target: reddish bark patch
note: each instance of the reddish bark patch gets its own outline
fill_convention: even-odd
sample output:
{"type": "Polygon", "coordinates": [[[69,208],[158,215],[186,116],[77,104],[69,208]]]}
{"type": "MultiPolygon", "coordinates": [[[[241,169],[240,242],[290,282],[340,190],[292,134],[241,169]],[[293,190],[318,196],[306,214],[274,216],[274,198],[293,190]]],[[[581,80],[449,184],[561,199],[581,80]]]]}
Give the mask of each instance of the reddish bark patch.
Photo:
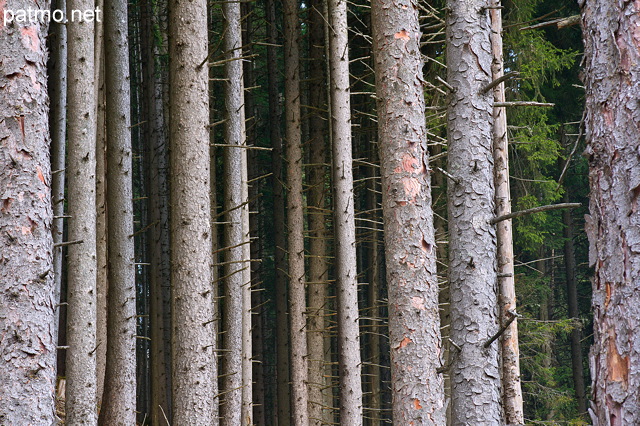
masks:
{"type": "Polygon", "coordinates": [[[420,403],[420,400],[418,399],[414,399],[413,403],[416,410],[422,409],[423,408],[420,403]]]}
{"type": "Polygon", "coordinates": [[[40,52],[40,42],[37,29],[34,25],[29,27],[25,27],[21,28],[21,32],[23,40],[24,45],[29,48],[35,52],[40,52]]]}
{"type": "Polygon", "coordinates": [[[13,199],[11,198],[7,198],[2,201],[2,208],[0,208],[0,211],[5,212],[5,213],[8,212],[11,206],[13,199]]]}
{"type": "Polygon", "coordinates": [[[606,284],[605,282],[606,293],[605,304],[604,302],[605,309],[607,309],[610,302],[612,290],[611,289],[611,285],[608,281],[606,284]]]}
{"type": "Polygon", "coordinates": [[[406,41],[410,40],[410,38],[409,34],[406,30],[402,30],[397,33],[394,36],[395,39],[401,39],[406,41]]]}
{"type": "Polygon", "coordinates": [[[44,184],[46,185],[45,179],[41,168],[40,166],[37,166],[37,176],[40,181],[44,184]]]}
{"type": "Polygon", "coordinates": [[[24,120],[24,116],[20,116],[15,118],[20,128],[22,136],[22,139],[24,142],[25,138],[25,131],[24,120]]]}
{"type": "Polygon", "coordinates": [[[415,203],[418,195],[421,190],[421,184],[416,178],[404,177],[402,181],[405,191],[405,193],[409,199],[408,201],[411,203],[415,203]]]}
{"type": "Polygon", "coordinates": [[[6,0],[0,0],[0,31],[2,31],[3,30],[5,26],[4,21],[4,11],[6,7],[6,0]]]}
{"type": "Polygon", "coordinates": [[[604,105],[603,111],[605,122],[608,127],[612,127],[614,120],[614,116],[613,111],[608,105],[604,105]]]}
{"type": "Polygon", "coordinates": [[[421,310],[425,310],[426,309],[424,305],[424,299],[420,297],[415,296],[411,298],[411,304],[413,308],[421,310]]]}
{"type": "Polygon", "coordinates": [[[608,372],[608,380],[615,382],[622,382],[623,387],[626,389],[628,384],[629,368],[630,368],[629,357],[622,357],[618,351],[615,341],[615,333],[612,329],[609,334],[609,348],[607,356],[608,372]]]}
{"type": "Polygon", "coordinates": [[[423,238],[421,242],[422,248],[422,250],[426,253],[430,253],[432,248],[432,245],[430,244],[423,238]]]}
{"type": "Polygon", "coordinates": [[[406,337],[400,342],[398,348],[401,349],[405,347],[410,343],[413,341],[410,338],[406,337]]]}

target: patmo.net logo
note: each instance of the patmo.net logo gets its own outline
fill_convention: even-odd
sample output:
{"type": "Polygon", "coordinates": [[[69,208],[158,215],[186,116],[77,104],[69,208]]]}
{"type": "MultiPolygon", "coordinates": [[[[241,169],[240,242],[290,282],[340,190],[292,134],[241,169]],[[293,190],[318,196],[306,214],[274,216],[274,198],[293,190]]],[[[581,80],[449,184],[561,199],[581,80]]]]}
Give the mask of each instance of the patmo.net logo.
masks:
{"type": "Polygon", "coordinates": [[[59,23],[66,23],[70,22],[74,23],[85,22],[102,22],[102,11],[98,6],[94,9],[82,10],[68,10],[69,14],[60,9],[49,10],[35,8],[19,9],[3,9],[2,14],[3,26],[7,26],[13,23],[21,24],[46,23],[52,22],[59,23]]]}

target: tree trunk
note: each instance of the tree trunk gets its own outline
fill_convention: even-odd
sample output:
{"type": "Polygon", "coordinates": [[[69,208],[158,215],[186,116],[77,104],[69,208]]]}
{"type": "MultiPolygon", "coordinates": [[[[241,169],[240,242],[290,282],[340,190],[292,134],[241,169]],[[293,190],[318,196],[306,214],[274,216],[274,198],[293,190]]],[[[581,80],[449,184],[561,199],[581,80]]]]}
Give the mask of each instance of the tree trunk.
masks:
{"type": "Polygon", "coordinates": [[[441,365],[441,348],[438,306],[438,286],[436,274],[436,256],[431,203],[422,78],[422,62],[419,49],[420,35],[416,2],[404,7],[396,0],[372,2],[372,18],[378,111],[379,140],[383,194],[383,207],[389,305],[389,322],[393,403],[393,419],[395,424],[444,424],[443,377],[436,371],[441,365]]]}
{"type": "Polygon", "coordinates": [[[324,372],[325,341],[326,327],[325,322],[329,265],[327,259],[326,190],[327,155],[326,130],[326,105],[324,47],[324,21],[321,1],[314,0],[309,3],[309,58],[310,62],[309,77],[309,137],[309,156],[308,179],[309,193],[308,197],[309,259],[308,288],[309,296],[309,324],[307,333],[309,353],[309,416],[311,424],[317,426],[322,425],[324,400],[323,394],[327,392],[327,383],[324,372]]]}
{"type": "MultiPolygon", "coordinates": [[[[47,83],[47,56],[46,47],[47,25],[34,24],[27,26],[2,20],[0,24],[0,85],[3,93],[0,99],[0,201],[0,280],[3,288],[0,294],[0,317],[2,365],[0,375],[0,423],[13,425],[32,424],[55,424],[54,390],[56,382],[55,301],[52,228],[51,167],[49,153],[47,83]]],[[[20,4],[38,10],[47,10],[48,2],[27,1],[20,4]]]]}
{"type": "MultiPolygon", "coordinates": [[[[574,242],[574,225],[571,210],[565,209],[563,212],[564,234],[564,257],[568,312],[570,318],[575,321],[574,327],[570,332],[571,358],[572,370],[575,393],[578,404],[578,410],[581,415],[587,413],[587,405],[583,366],[582,349],[582,333],[579,315],[576,270],[576,264],[574,242]]],[[[565,202],[570,202],[568,192],[565,192],[565,202]]]]}
{"type": "Polygon", "coordinates": [[[207,19],[207,4],[205,0],[186,2],[171,0],[169,4],[169,47],[171,98],[170,102],[171,196],[172,218],[171,228],[172,300],[172,384],[173,424],[213,424],[213,376],[214,350],[213,322],[214,318],[211,273],[209,134],[208,69],[206,62],[208,54],[207,19]]]}
{"type": "MultiPolygon", "coordinates": [[[[96,268],[96,114],[94,39],[94,22],[83,21],[67,26],[68,36],[68,158],[67,177],[69,222],[68,227],[68,240],[82,242],[68,246],[68,296],[67,339],[68,343],[67,358],[66,418],[68,424],[96,424],[96,412],[96,268]]],[[[93,0],[67,0],[67,16],[71,15],[71,10],[92,10],[95,5],[93,0]]]]}
{"type": "Polygon", "coordinates": [[[489,12],[482,7],[486,4],[479,0],[448,0],[447,57],[448,83],[452,87],[448,110],[448,171],[457,182],[449,182],[448,191],[449,245],[449,279],[451,303],[451,324],[450,337],[455,347],[450,350],[452,394],[452,424],[499,424],[502,420],[500,401],[500,375],[498,361],[498,342],[485,349],[484,344],[498,331],[496,255],[496,230],[488,223],[495,213],[494,207],[495,199],[492,148],[492,134],[493,93],[482,93],[482,88],[492,81],[489,12]]]}
{"type": "Polygon", "coordinates": [[[348,41],[347,6],[346,0],[329,0],[330,44],[330,79],[332,135],[332,167],[334,194],[334,224],[335,260],[337,292],[340,408],[340,424],[352,426],[362,425],[362,396],[360,342],[359,333],[358,291],[354,203],[351,124],[348,41]]]}
{"type": "Polygon", "coordinates": [[[274,230],[274,254],[276,322],[277,326],[276,335],[276,350],[277,424],[284,426],[288,426],[290,422],[290,393],[289,382],[290,378],[288,353],[289,349],[289,333],[287,307],[286,248],[284,183],[283,162],[283,148],[280,127],[280,109],[278,84],[277,52],[278,34],[275,4],[275,0],[266,0],[266,13],[268,42],[267,51],[268,90],[269,104],[269,133],[272,149],[272,177],[274,204],[273,216],[274,230]]]}
{"type": "Polygon", "coordinates": [[[108,241],[108,271],[107,352],[105,378],[105,388],[100,415],[100,423],[105,425],[132,424],[136,421],[136,311],[135,271],[134,267],[132,161],[130,106],[128,30],[127,21],[127,0],[110,0],[104,11],[105,27],[105,68],[115,71],[105,74],[107,108],[106,112],[107,132],[107,167],[108,241]]]}
{"type": "MultiPolygon", "coordinates": [[[[523,401],[520,377],[517,317],[503,333],[500,340],[502,381],[502,402],[506,423],[510,425],[524,425],[523,401]]],[[[512,224],[512,220],[505,220],[496,224],[498,281],[500,321],[503,326],[512,318],[510,312],[516,312],[516,303],[512,224]]],[[[508,140],[506,107],[493,107],[493,152],[494,164],[496,217],[511,213],[511,197],[510,193],[508,140]]],[[[491,9],[490,13],[491,21],[491,45],[493,57],[491,65],[491,77],[494,81],[504,75],[502,32],[502,9],[491,9]]],[[[505,102],[505,84],[500,82],[493,90],[494,102],[505,102]]],[[[492,6],[500,7],[500,0],[492,0],[492,6]]]]}
{"type": "Polygon", "coordinates": [[[585,49],[586,123],[588,146],[586,152],[589,161],[591,194],[587,230],[590,243],[590,264],[595,267],[593,282],[594,342],[590,356],[593,396],[591,415],[594,424],[607,426],[640,424],[640,353],[638,349],[637,336],[640,329],[640,212],[640,106],[637,101],[640,96],[640,50],[638,38],[638,27],[640,20],[640,6],[637,2],[595,2],[591,0],[581,2],[585,49]]]}
{"type": "Polygon", "coordinates": [[[291,414],[293,423],[298,426],[305,426],[309,423],[308,412],[308,360],[306,330],[305,265],[303,199],[302,170],[303,155],[301,140],[299,48],[300,26],[298,15],[299,9],[297,0],[284,0],[284,33],[285,81],[285,106],[287,175],[286,180],[289,192],[287,197],[288,253],[288,270],[290,282],[289,301],[290,344],[291,398],[291,414]]]}
{"type": "Polygon", "coordinates": [[[246,146],[243,73],[241,58],[242,52],[240,3],[227,2],[222,5],[227,27],[224,40],[226,89],[225,94],[225,143],[239,148],[224,147],[224,207],[226,212],[225,239],[226,255],[224,273],[225,279],[223,353],[224,362],[221,413],[221,424],[232,426],[251,423],[250,399],[251,395],[251,380],[247,383],[247,367],[251,373],[251,364],[246,361],[252,354],[246,352],[250,346],[247,337],[250,320],[247,316],[247,293],[251,289],[245,273],[250,268],[246,251],[249,247],[245,226],[247,211],[247,164],[246,149],[239,146],[246,146]]]}

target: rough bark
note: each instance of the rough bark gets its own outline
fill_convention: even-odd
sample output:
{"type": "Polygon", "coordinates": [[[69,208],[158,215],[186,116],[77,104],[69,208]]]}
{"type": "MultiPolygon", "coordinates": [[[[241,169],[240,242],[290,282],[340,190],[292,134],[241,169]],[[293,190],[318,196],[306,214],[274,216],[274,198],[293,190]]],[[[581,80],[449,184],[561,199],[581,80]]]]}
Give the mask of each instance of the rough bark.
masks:
{"type": "Polygon", "coordinates": [[[640,3],[636,1],[612,1],[608,2],[580,1],[582,8],[583,35],[585,46],[586,125],[588,146],[586,152],[589,161],[591,194],[590,199],[590,214],[587,218],[587,232],[590,243],[590,264],[595,267],[593,283],[594,341],[590,356],[593,396],[593,403],[590,411],[593,423],[597,425],[624,425],[640,423],[640,349],[637,336],[639,331],[640,281],[640,107],[638,100],[640,92],[640,3]]]}
{"type": "MultiPolygon", "coordinates": [[[[506,424],[524,425],[523,399],[520,378],[519,353],[517,317],[503,333],[500,339],[502,383],[502,402],[506,424]]],[[[511,318],[510,312],[516,312],[516,301],[512,226],[511,219],[496,223],[499,306],[501,324],[506,324],[511,318]]],[[[510,195],[507,114],[505,107],[493,107],[493,146],[496,217],[511,213],[511,199],[510,195]]],[[[502,22],[502,9],[492,9],[490,13],[491,23],[491,46],[493,58],[491,66],[493,80],[501,78],[504,74],[503,63],[502,22]]],[[[505,87],[504,82],[497,85],[493,90],[494,102],[505,102],[505,87]]],[[[500,0],[492,0],[491,6],[500,7],[500,0]]]]}
{"type": "MultiPolygon", "coordinates": [[[[226,212],[225,239],[226,255],[224,267],[225,284],[224,297],[223,371],[222,400],[220,408],[221,416],[221,424],[232,426],[243,424],[251,424],[250,400],[251,394],[251,378],[247,381],[247,367],[250,375],[251,365],[246,359],[252,355],[247,352],[247,327],[250,327],[250,318],[247,318],[247,293],[251,289],[245,273],[250,267],[246,253],[249,248],[249,242],[246,235],[247,205],[247,160],[245,148],[224,147],[224,207],[226,212]]],[[[227,2],[222,5],[227,26],[224,39],[226,88],[225,93],[225,145],[246,146],[243,73],[241,58],[242,52],[240,3],[227,2]]]]}
{"type": "Polygon", "coordinates": [[[127,0],[110,0],[104,9],[105,29],[105,68],[113,71],[105,74],[106,91],[107,153],[107,167],[108,241],[108,280],[109,284],[107,304],[107,346],[104,395],[102,399],[99,422],[106,425],[133,424],[136,420],[136,294],[135,289],[133,203],[132,160],[130,105],[129,56],[127,16],[127,0]]]}
{"type": "Polygon", "coordinates": [[[441,365],[441,348],[438,306],[438,285],[436,275],[436,258],[428,165],[427,139],[424,116],[424,101],[422,79],[422,62],[419,49],[420,35],[417,2],[401,0],[386,0],[372,3],[372,18],[378,110],[379,143],[383,192],[383,210],[385,229],[385,245],[389,306],[389,322],[394,424],[444,424],[443,377],[436,371],[441,365]]]}
{"type": "MultiPolygon", "coordinates": [[[[68,247],[68,275],[67,360],[66,421],[70,424],[96,424],[96,412],[96,268],[96,108],[94,54],[94,22],[83,21],[67,26],[68,36],[68,158],[67,177],[69,221],[68,226],[68,240],[82,242],[68,247]]],[[[90,10],[95,8],[94,0],[67,0],[67,15],[70,16],[72,10],[90,10]]]]}
{"type": "Polygon", "coordinates": [[[325,119],[326,101],[324,63],[324,19],[321,13],[322,5],[320,1],[314,0],[309,3],[309,58],[310,62],[309,77],[309,103],[311,107],[309,111],[309,165],[307,174],[309,190],[308,200],[309,256],[308,286],[309,300],[309,324],[307,333],[309,354],[309,416],[311,424],[321,426],[323,417],[324,394],[327,386],[324,373],[324,356],[326,303],[328,280],[327,248],[326,201],[327,144],[325,139],[327,128],[325,119]]]}
{"type": "Polygon", "coordinates": [[[274,199],[273,221],[274,225],[274,252],[276,323],[278,326],[276,332],[276,353],[277,421],[279,425],[288,426],[290,422],[289,360],[288,356],[289,346],[289,332],[287,310],[287,292],[286,263],[285,252],[286,248],[284,183],[283,162],[283,147],[280,128],[280,111],[278,81],[277,52],[278,33],[274,0],[266,0],[266,13],[268,42],[267,51],[268,93],[269,103],[269,135],[272,148],[272,180],[274,199]]]}
{"type": "Polygon", "coordinates": [[[362,398],[358,300],[358,290],[354,207],[353,172],[349,72],[347,5],[346,0],[328,0],[330,29],[329,35],[330,45],[329,59],[330,65],[330,88],[332,132],[332,168],[334,195],[334,229],[338,332],[340,409],[340,421],[342,425],[356,426],[362,424],[362,398]]]}
{"type": "Polygon", "coordinates": [[[210,194],[208,73],[206,62],[208,51],[206,0],[184,1],[170,0],[169,5],[169,61],[171,93],[170,106],[171,200],[172,214],[171,228],[172,336],[172,386],[173,424],[213,424],[213,365],[214,361],[213,308],[211,273],[210,194]]]}
{"type": "MultiPolygon", "coordinates": [[[[570,334],[572,372],[574,385],[575,394],[578,404],[578,410],[580,414],[587,414],[587,403],[584,378],[582,348],[582,333],[579,315],[576,271],[576,264],[574,242],[574,228],[573,219],[570,209],[563,210],[564,238],[564,254],[565,276],[567,296],[568,316],[576,322],[570,334]]],[[[569,202],[568,192],[565,192],[565,202],[569,202]]]]}
{"type": "Polygon", "coordinates": [[[452,87],[448,109],[448,172],[459,181],[448,185],[449,251],[449,273],[451,320],[450,338],[460,349],[450,349],[452,394],[452,424],[499,424],[502,420],[500,402],[500,378],[497,342],[484,349],[484,344],[498,331],[496,253],[496,230],[489,222],[493,215],[495,198],[492,147],[492,131],[493,93],[482,93],[482,88],[492,81],[489,10],[484,9],[486,2],[478,0],[450,0],[447,22],[447,56],[448,84],[452,87]]]}
{"type": "Polygon", "coordinates": [[[2,334],[0,341],[0,354],[2,361],[0,376],[0,424],[55,424],[54,393],[56,377],[56,345],[53,252],[53,241],[51,233],[53,214],[52,205],[47,92],[47,56],[46,47],[47,25],[36,24],[5,23],[2,16],[5,7],[30,7],[36,10],[46,10],[50,2],[17,1],[0,3],[0,123],[0,220],[0,284],[0,327],[2,334]]]}

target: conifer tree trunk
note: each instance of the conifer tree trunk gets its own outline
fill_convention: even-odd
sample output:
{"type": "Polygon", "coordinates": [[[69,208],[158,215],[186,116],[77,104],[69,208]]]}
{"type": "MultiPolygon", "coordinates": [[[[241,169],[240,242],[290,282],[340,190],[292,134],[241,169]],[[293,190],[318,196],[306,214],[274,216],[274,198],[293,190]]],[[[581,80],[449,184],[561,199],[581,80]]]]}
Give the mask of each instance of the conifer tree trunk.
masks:
{"type": "Polygon", "coordinates": [[[585,45],[586,129],[588,146],[586,152],[589,161],[591,194],[590,201],[590,214],[587,218],[587,232],[590,243],[590,264],[595,267],[593,282],[594,342],[590,357],[593,397],[590,413],[594,424],[610,426],[640,424],[640,351],[637,346],[640,330],[640,174],[640,38],[640,4],[633,2],[579,1],[582,8],[583,37],[585,45]]]}
{"type": "Polygon", "coordinates": [[[247,158],[246,149],[239,146],[246,146],[243,72],[241,59],[242,53],[241,22],[240,3],[227,2],[222,5],[227,27],[224,40],[226,89],[225,94],[226,119],[225,126],[225,143],[239,148],[224,147],[225,205],[226,216],[225,235],[226,256],[224,268],[225,283],[223,327],[223,377],[221,413],[221,421],[223,425],[251,424],[251,363],[246,360],[251,357],[250,348],[250,318],[247,314],[250,307],[250,285],[246,274],[250,269],[248,258],[249,241],[247,237],[248,228],[247,181],[247,158]]]}
{"type": "MultiPolygon", "coordinates": [[[[524,425],[523,399],[520,379],[519,350],[517,319],[514,319],[501,337],[502,402],[506,422],[510,425],[524,425]]],[[[500,320],[501,324],[505,324],[512,318],[510,312],[516,312],[515,278],[512,227],[512,220],[505,220],[496,224],[498,281],[500,320]]],[[[511,201],[509,175],[509,161],[506,107],[493,107],[493,154],[494,162],[496,217],[511,213],[511,201]]],[[[503,63],[502,18],[501,9],[490,9],[491,25],[491,45],[493,57],[491,65],[492,79],[498,79],[504,75],[503,63]]],[[[505,84],[500,82],[493,90],[494,102],[505,102],[505,84]]],[[[491,6],[500,7],[500,0],[492,0],[491,6]]]]}
{"type": "Polygon", "coordinates": [[[309,111],[309,160],[308,177],[309,193],[308,197],[309,257],[308,291],[309,295],[309,325],[307,334],[309,353],[309,417],[312,425],[321,426],[323,415],[323,393],[327,393],[324,367],[326,323],[325,322],[329,265],[327,263],[326,188],[327,156],[326,129],[326,117],[322,112],[326,107],[324,47],[324,19],[321,13],[322,5],[320,1],[312,0],[309,5],[309,58],[310,62],[309,77],[309,103],[311,107],[309,111]]]}
{"type": "MultiPolygon", "coordinates": [[[[3,13],[5,7],[13,5],[2,2],[0,6],[0,244],[0,281],[2,288],[0,295],[0,352],[2,359],[0,370],[0,424],[15,425],[39,424],[55,425],[54,391],[56,380],[56,345],[54,284],[52,224],[51,167],[49,152],[49,131],[48,127],[46,25],[35,23],[4,22],[3,13]]],[[[37,10],[47,10],[49,2],[23,1],[19,5],[37,10]]]]}
{"type": "Polygon", "coordinates": [[[276,44],[278,43],[278,33],[274,0],[266,0],[266,13],[268,42],[267,51],[268,93],[269,103],[269,133],[272,149],[272,158],[274,205],[273,215],[274,229],[274,254],[276,322],[278,326],[276,332],[276,353],[277,421],[279,425],[288,426],[290,422],[290,393],[289,380],[290,376],[288,355],[289,349],[289,332],[287,308],[286,245],[285,222],[285,212],[283,158],[283,147],[280,126],[280,111],[276,44]]]}
{"type": "Polygon", "coordinates": [[[292,422],[298,426],[305,426],[309,423],[308,412],[308,368],[305,281],[304,222],[303,210],[304,206],[302,176],[302,167],[303,157],[301,139],[300,94],[300,76],[299,51],[300,25],[298,17],[299,8],[297,0],[284,0],[284,35],[285,81],[285,128],[287,171],[286,181],[288,190],[287,203],[288,249],[288,271],[290,283],[289,296],[291,396],[291,412],[292,422]]]}
{"type": "Polygon", "coordinates": [[[206,60],[208,55],[207,4],[204,0],[186,2],[171,0],[169,4],[169,48],[171,97],[170,101],[171,197],[172,219],[171,227],[172,303],[172,383],[173,425],[198,424],[206,425],[214,424],[213,389],[214,338],[213,333],[213,307],[211,271],[210,195],[208,71],[206,60]]]}
{"type": "Polygon", "coordinates": [[[450,348],[452,395],[452,424],[499,424],[502,420],[500,401],[500,375],[498,361],[498,342],[485,349],[484,344],[498,331],[496,280],[496,231],[489,221],[494,215],[495,196],[492,154],[492,131],[493,93],[482,93],[482,88],[492,81],[489,10],[484,9],[485,2],[478,0],[448,0],[447,59],[448,82],[452,88],[448,110],[448,171],[457,181],[448,184],[449,251],[449,277],[451,304],[451,340],[458,348],[450,348]]]}
{"type": "Polygon", "coordinates": [[[351,123],[351,110],[349,76],[347,5],[346,0],[328,0],[330,29],[329,33],[330,47],[330,78],[332,137],[332,167],[334,194],[334,231],[337,296],[340,406],[340,421],[342,425],[355,426],[363,424],[360,343],[359,332],[358,291],[354,205],[351,123]]]}
{"type": "MultiPolygon", "coordinates": [[[[94,22],[82,21],[67,26],[68,36],[68,157],[67,176],[68,198],[68,241],[83,241],[68,247],[68,293],[67,340],[69,348],[67,354],[66,419],[68,424],[96,424],[96,419],[96,268],[96,100],[94,80],[94,22]]],[[[92,10],[95,6],[94,0],[67,0],[67,15],[71,16],[71,10],[92,10]]]]}
{"type": "Polygon", "coordinates": [[[105,29],[105,69],[113,70],[105,74],[106,91],[107,153],[107,180],[108,252],[108,278],[109,284],[107,304],[107,346],[105,380],[105,389],[100,412],[100,423],[105,425],[124,424],[134,424],[136,419],[136,303],[134,258],[133,223],[132,153],[131,138],[129,61],[127,7],[127,0],[110,0],[104,9],[105,29]]]}
{"type": "Polygon", "coordinates": [[[442,376],[436,371],[441,365],[441,349],[438,306],[438,286],[436,274],[436,256],[432,214],[422,79],[422,63],[419,47],[421,35],[418,22],[417,2],[403,3],[396,0],[384,0],[372,3],[372,18],[378,110],[379,142],[381,165],[389,310],[389,323],[393,404],[393,421],[397,424],[444,424],[445,413],[442,376]]]}

